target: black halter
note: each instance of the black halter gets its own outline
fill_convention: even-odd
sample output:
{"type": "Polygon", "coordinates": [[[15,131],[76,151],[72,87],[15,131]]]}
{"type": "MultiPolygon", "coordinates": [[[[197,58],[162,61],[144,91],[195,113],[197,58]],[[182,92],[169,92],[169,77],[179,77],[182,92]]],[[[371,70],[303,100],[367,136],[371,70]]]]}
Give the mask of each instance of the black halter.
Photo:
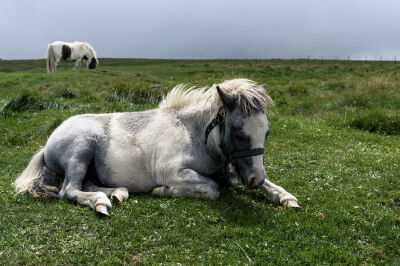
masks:
{"type": "MultiPolygon", "coordinates": [[[[223,106],[221,106],[218,110],[216,117],[212,120],[206,128],[205,133],[205,144],[207,145],[208,136],[213,129],[214,128],[218,125],[220,130],[221,139],[223,139],[225,135],[226,130],[225,115],[225,110],[223,106]]],[[[239,151],[227,152],[223,149],[222,150],[225,156],[225,159],[224,164],[226,165],[232,162],[233,160],[248,157],[260,155],[264,155],[264,148],[255,148],[257,149],[253,149],[243,150],[239,151]]]]}

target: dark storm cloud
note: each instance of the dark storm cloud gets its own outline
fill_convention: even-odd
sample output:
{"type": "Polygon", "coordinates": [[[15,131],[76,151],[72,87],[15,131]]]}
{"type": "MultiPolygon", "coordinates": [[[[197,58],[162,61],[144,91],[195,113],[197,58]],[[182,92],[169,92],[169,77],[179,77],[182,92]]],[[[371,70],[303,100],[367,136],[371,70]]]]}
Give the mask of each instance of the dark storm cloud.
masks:
{"type": "Polygon", "coordinates": [[[400,56],[400,36],[398,32],[400,19],[397,13],[400,9],[400,1],[391,0],[375,1],[363,0],[347,1],[343,0],[329,1],[312,0],[308,1],[252,1],[215,0],[191,1],[178,0],[140,1],[57,1],[51,0],[31,1],[1,0],[0,5],[0,59],[43,58],[48,43],[58,40],[72,41],[76,40],[87,41],[95,47],[99,57],[185,58],[297,58],[310,56],[312,58],[331,57],[346,58],[350,55],[352,59],[364,58],[375,59],[381,56],[390,60],[396,55],[400,56]]]}

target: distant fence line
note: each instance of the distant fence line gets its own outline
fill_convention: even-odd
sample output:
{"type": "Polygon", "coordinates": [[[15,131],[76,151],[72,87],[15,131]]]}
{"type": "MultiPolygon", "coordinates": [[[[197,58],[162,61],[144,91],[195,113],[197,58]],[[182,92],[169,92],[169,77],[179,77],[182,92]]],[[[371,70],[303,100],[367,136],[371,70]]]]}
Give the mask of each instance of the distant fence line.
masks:
{"type": "MultiPolygon", "coordinates": [[[[333,61],[387,61],[385,62],[396,61],[397,63],[397,59],[400,59],[400,57],[394,56],[390,58],[388,57],[378,56],[374,58],[366,56],[362,58],[351,58],[351,56],[343,57],[337,57],[339,56],[331,57],[323,57],[325,56],[317,57],[313,57],[310,56],[306,57],[297,57],[299,58],[291,57],[278,57],[260,58],[262,57],[256,58],[241,58],[235,59],[231,58],[199,59],[170,59],[172,60],[310,60],[333,61]]],[[[36,59],[3,59],[5,60],[3,61],[22,60],[38,60],[36,59]]],[[[130,58],[133,59],[156,59],[154,58],[130,58]]],[[[170,60],[166,58],[165,58],[159,58],[165,60],[170,60]]],[[[0,61],[4,60],[1,58],[0,57],[0,61]]]]}
{"type": "Polygon", "coordinates": [[[264,58],[267,59],[290,60],[312,60],[331,61],[397,61],[397,59],[400,59],[396,55],[391,58],[380,56],[374,57],[376,58],[366,56],[362,58],[351,58],[351,56],[343,57],[333,56],[335,57],[323,57],[325,56],[317,57],[312,57],[308,56],[308,57],[303,58],[301,57],[297,58],[291,57],[293,58],[284,58],[286,57],[279,58],[281,57],[275,58],[264,58]]]}

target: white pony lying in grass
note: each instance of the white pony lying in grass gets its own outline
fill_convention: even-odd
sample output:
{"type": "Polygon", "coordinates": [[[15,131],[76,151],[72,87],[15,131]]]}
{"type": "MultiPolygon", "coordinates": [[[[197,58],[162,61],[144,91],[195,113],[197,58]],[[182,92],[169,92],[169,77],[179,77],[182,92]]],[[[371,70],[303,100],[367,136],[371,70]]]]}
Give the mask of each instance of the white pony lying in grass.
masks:
{"type": "Polygon", "coordinates": [[[121,202],[127,200],[130,192],[151,193],[156,196],[180,196],[215,199],[219,196],[220,186],[228,186],[243,185],[249,188],[259,188],[267,194],[273,202],[291,207],[299,207],[297,199],[283,188],[274,184],[267,179],[264,167],[264,144],[269,132],[268,121],[263,109],[273,104],[264,87],[245,79],[235,79],[207,88],[185,90],[183,85],[175,87],[160,104],[159,108],[141,112],[112,113],[108,114],[87,114],[74,116],[63,122],[50,136],[45,147],[38,152],[14,184],[18,193],[28,192],[35,197],[55,197],[91,207],[94,211],[109,216],[112,205],[109,198],[114,198],[121,202]]]}
{"type": "Polygon", "coordinates": [[[69,43],[60,41],[56,41],[48,45],[47,54],[47,73],[56,73],[56,68],[61,59],[68,61],[75,61],[74,65],[73,70],[75,70],[81,66],[81,61],[85,60],[89,69],[95,69],[98,62],[96,57],[96,53],[92,47],[88,43],[75,41],[77,42],[69,43]]]}

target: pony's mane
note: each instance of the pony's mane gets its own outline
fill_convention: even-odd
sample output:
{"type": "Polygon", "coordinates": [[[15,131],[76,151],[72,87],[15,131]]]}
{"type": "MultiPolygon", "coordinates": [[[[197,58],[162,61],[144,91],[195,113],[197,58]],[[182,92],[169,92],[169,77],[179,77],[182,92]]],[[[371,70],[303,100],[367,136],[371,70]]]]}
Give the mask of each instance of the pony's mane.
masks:
{"type": "Polygon", "coordinates": [[[86,42],[82,42],[82,45],[86,47],[90,52],[97,62],[97,58],[96,53],[94,49],[90,44],[86,42]]]}
{"type": "MultiPolygon", "coordinates": [[[[173,88],[162,101],[159,106],[160,109],[180,109],[197,106],[216,108],[222,104],[221,100],[217,92],[216,84],[210,87],[197,88],[193,87],[188,88],[185,84],[180,84],[173,88]]],[[[228,80],[218,85],[222,91],[234,97],[238,102],[243,114],[246,115],[250,115],[252,111],[267,108],[273,106],[273,101],[266,93],[264,87],[258,85],[253,81],[246,79],[235,79],[231,80],[228,80]]]]}

